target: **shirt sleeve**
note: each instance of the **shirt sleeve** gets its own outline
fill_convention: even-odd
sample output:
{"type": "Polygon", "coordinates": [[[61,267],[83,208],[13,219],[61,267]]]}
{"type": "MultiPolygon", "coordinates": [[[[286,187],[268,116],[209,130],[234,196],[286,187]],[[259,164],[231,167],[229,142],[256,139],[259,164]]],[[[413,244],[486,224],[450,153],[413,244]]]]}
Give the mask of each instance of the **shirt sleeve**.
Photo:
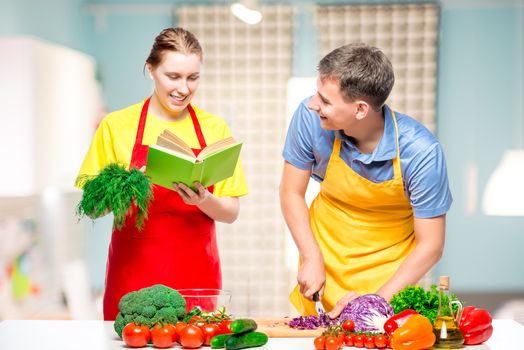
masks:
{"type": "MultiPolygon", "coordinates": [[[[219,182],[215,184],[213,194],[219,197],[238,197],[246,195],[248,193],[248,189],[241,160],[240,157],[237,163],[233,176],[229,178],[219,182]]],[[[224,128],[221,137],[221,139],[232,135],[229,128],[225,123],[224,128]]]]}
{"type": "Polygon", "coordinates": [[[112,134],[106,118],[100,124],[95,133],[90,146],[79,171],[75,184],[75,187],[82,188],[86,177],[96,176],[106,165],[117,162],[117,158],[113,149],[112,134]]]}
{"type": "Polygon", "coordinates": [[[307,108],[305,99],[299,106],[295,112],[290,122],[288,129],[283,152],[283,158],[292,165],[302,170],[311,170],[315,161],[313,149],[313,139],[312,134],[313,128],[311,124],[315,117],[312,111],[307,108]]]}
{"type": "Polygon", "coordinates": [[[453,199],[449,187],[446,164],[443,152],[440,144],[436,142],[424,152],[420,152],[413,160],[416,165],[413,169],[407,184],[407,190],[413,210],[415,218],[430,218],[439,216],[444,214],[450,209],[453,199]]]}

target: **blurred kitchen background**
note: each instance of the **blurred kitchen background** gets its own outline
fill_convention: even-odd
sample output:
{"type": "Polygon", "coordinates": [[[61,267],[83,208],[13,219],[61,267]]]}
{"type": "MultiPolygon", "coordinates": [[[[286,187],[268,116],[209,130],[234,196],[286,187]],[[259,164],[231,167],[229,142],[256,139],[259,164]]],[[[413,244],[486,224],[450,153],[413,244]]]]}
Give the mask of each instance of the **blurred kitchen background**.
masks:
{"type": "MultiPolygon", "coordinates": [[[[281,152],[288,122],[297,104],[315,90],[316,63],[326,52],[347,42],[364,41],[381,47],[393,61],[397,81],[389,103],[395,109],[419,119],[439,137],[445,151],[454,203],[447,217],[447,237],[444,257],[423,282],[428,287],[441,273],[451,276],[451,289],[466,303],[486,308],[498,318],[513,318],[524,323],[524,40],[524,0],[356,1],[235,1],[119,0],[96,1],[80,0],[3,0],[0,6],[0,149],[2,168],[0,186],[0,319],[99,319],[112,217],[108,216],[98,220],[78,220],[74,211],[82,193],[73,188],[74,179],[98,122],[107,113],[137,102],[152,93],[152,83],[143,73],[143,66],[155,36],[164,28],[179,25],[197,34],[204,48],[204,74],[195,103],[227,120],[237,138],[245,142],[242,157],[251,193],[241,200],[241,218],[232,225],[219,225],[219,245],[223,264],[224,288],[233,290],[231,312],[245,316],[282,316],[294,313],[287,299],[296,277],[297,253],[280,214],[278,188],[282,163],[281,152]]],[[[318,187],[313,183],[308,194],[310,200],[318,187]]]]}

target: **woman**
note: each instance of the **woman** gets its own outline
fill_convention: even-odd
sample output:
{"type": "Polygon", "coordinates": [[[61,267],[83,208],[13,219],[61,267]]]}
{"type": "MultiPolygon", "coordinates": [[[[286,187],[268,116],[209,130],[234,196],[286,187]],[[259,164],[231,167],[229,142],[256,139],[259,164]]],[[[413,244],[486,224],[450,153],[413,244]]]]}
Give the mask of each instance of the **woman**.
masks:
{"type": "MultiPolygon", "coordinates": [[[[230,223],[235,222],[239,212],[239,197],[247,194],[247,187],[240,161],[233,176],[207,189],[197,182],[197,193],[182,184],[173,184],[173,190],[154,185],[153,190],[154,197],[149,207],[148,218],[142,230],[136,230],[133,215],[128,216],[121,230],[113,229],[108,258],[104,299],[104,320],[114,320],[118,312],[118,303],[121,297],[128,292],[159,283],[178,289],[189,288],[221,288],[221,271],[215,233],[215,221],[230,223]]],[[[156,38],[145,64],[150,77],[154,82],[154,94],[142,102],[109,114],[100,124],[78,175],[96,175],[102,168],[111,163],[123,163],[142,170],[146,163],[148,146],[155,143],[158,136],[164,129],[169,129],[191,146],[196,154],[207,145],[230,135],[230,130],[223,120],[190,104],[198,88],[203,54],[197,38],[190,32],[181,28],[169,28],[162,31],[156,38]]]]}

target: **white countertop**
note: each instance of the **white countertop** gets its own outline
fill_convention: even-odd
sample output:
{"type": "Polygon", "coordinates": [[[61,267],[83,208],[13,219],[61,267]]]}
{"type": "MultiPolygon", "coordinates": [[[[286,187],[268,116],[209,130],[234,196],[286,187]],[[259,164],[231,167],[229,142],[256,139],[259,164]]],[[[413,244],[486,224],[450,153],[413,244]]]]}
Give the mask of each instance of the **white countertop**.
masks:
{"type": "MultiPolygon", "coordinates": [[[[117,336],[113,328],[112,322],[96,321],[16,320],[0,321],[0,350],[7,350],[105,350],[128,349],[123,342],[117,336]]],[[[524,350],[524,326],[512,320],[493,320],[494,332],[491,338],[486,343],[476,346],[468,346],[463,349],[478,350],[524,350]]],[[[303,350],[314,350],[313,338],[270,338],[268,344],[258,349],[273,350],[303,350]]],[[[357,349],[353,347],[344,347],[341,349],[357,349]]],[[[181,349],[178,344],[173,349],[181,349]]],[[[150,346],[146,349],[155,349],[150,346]]],[[[201,349],[210,349],[208,346],[201,349]]]]}

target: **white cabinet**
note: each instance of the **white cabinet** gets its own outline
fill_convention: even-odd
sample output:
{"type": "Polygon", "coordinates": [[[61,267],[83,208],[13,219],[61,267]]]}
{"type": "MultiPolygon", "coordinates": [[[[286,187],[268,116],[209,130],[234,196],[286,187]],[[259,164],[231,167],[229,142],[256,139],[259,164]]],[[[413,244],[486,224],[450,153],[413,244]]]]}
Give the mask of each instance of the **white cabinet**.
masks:
{"type": "Polygon", "coordinates": [[[97,117],[102,109],[101,97],[95,75],[95,62],[90,56],[74,50],[31,37],[0,37],[0,155],[1,167],[0,196],[19,196],[37,194],[49,187],[67,191],[73,189],[73,184],[78,170],[93,134],[97,117]]]}

